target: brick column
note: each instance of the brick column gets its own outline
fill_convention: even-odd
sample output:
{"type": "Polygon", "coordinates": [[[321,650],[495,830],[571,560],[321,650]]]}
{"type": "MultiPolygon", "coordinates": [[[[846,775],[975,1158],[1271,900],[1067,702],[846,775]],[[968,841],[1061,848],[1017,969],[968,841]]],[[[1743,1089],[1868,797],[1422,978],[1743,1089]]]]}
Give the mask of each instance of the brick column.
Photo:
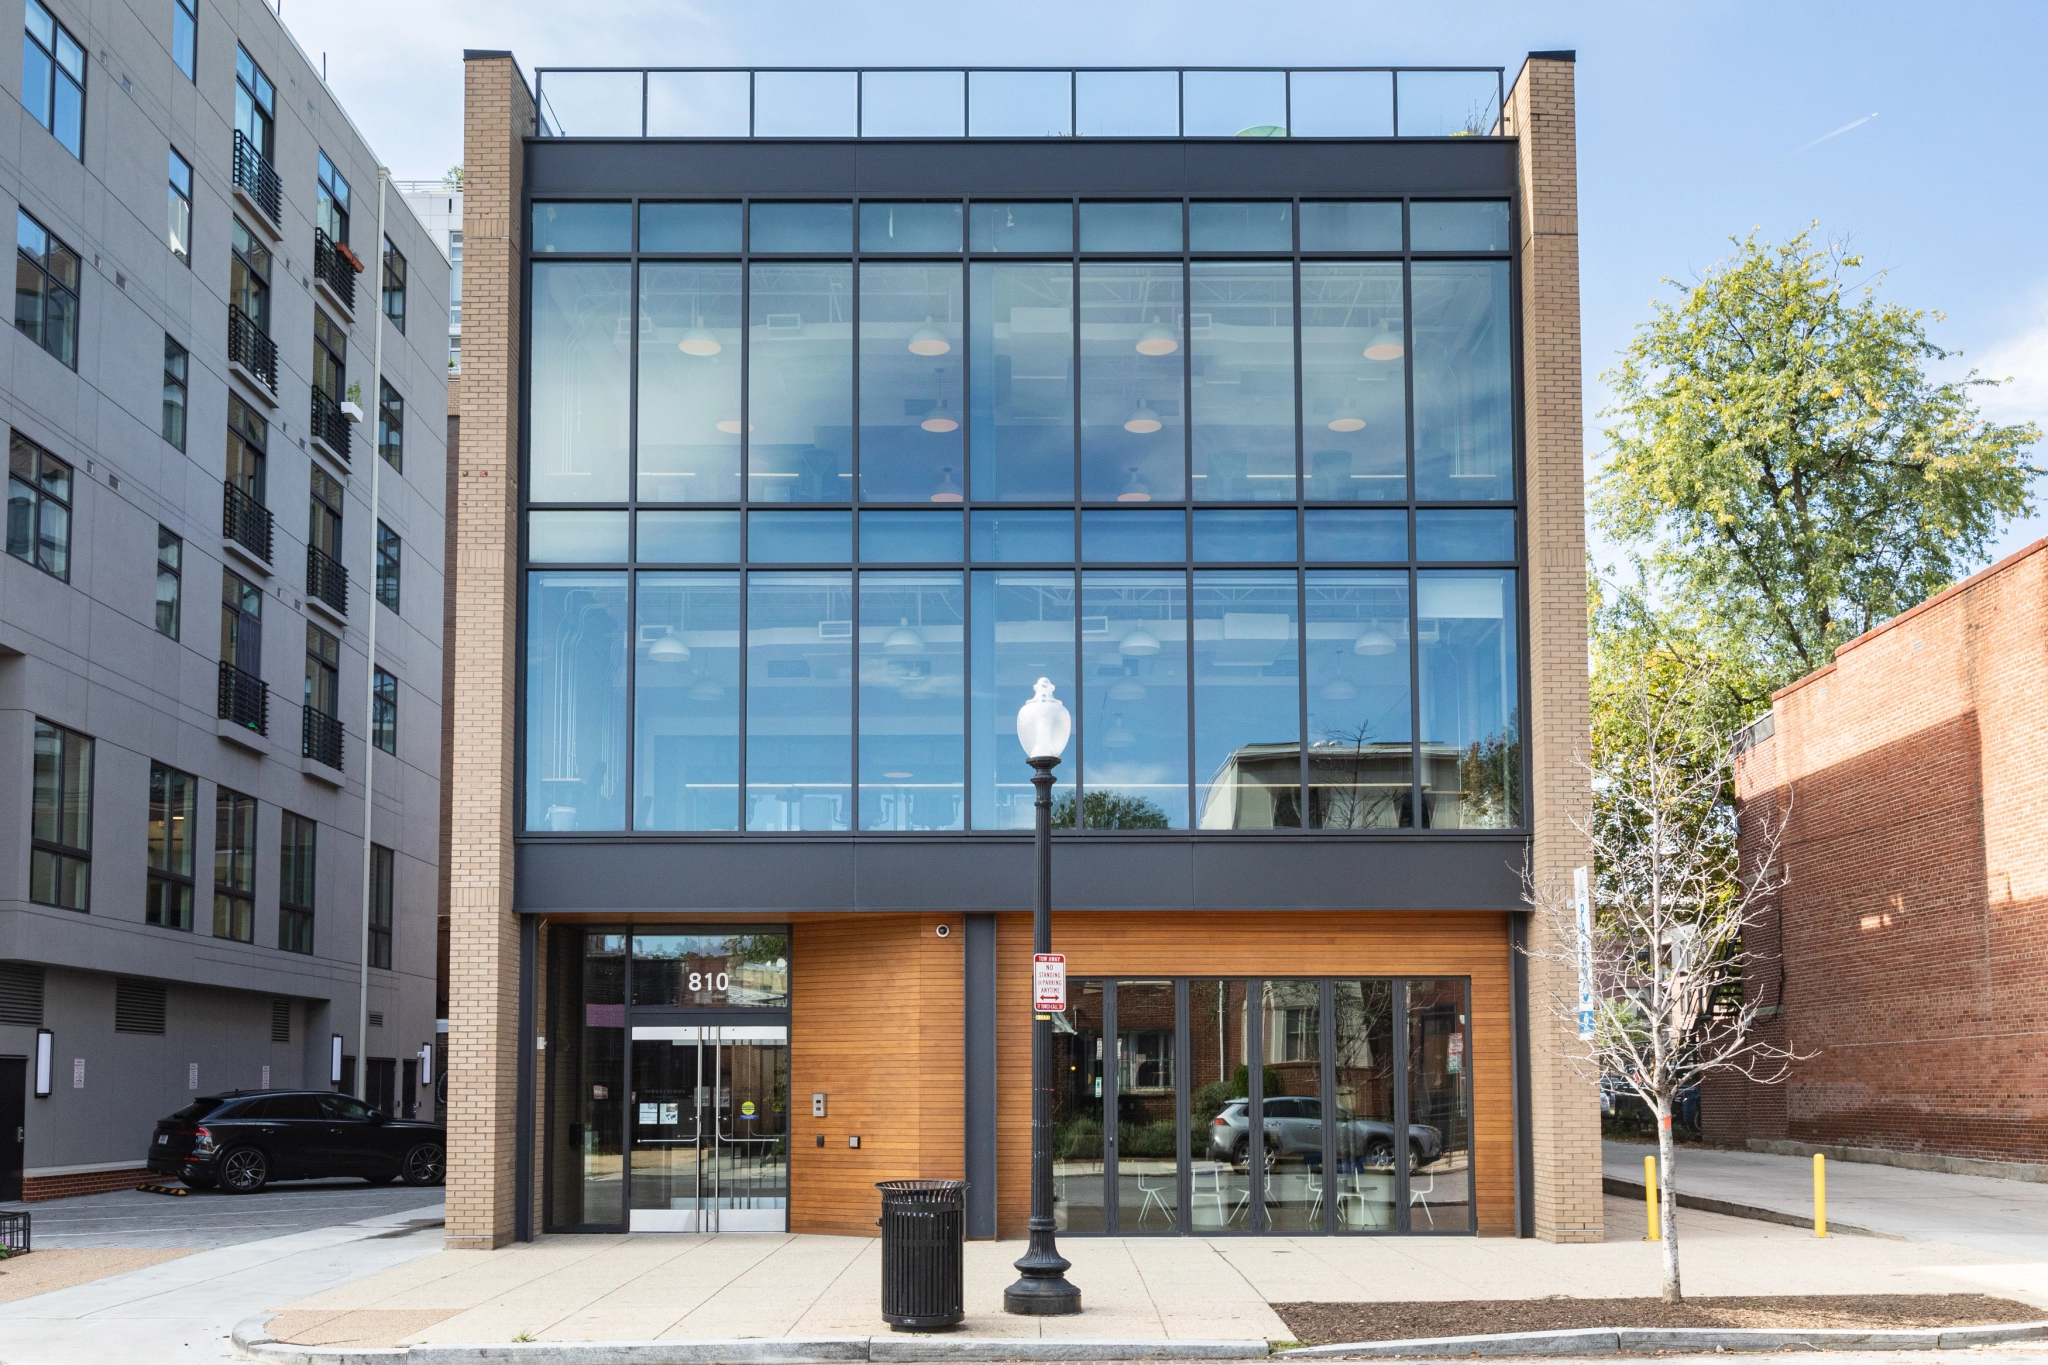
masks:
{"type": "Polygon", "coordinates": [[[523,139],[534,127],[533,101],[510,53],[465,52],[463,376],[458,406],[463,443],[456,517],[454,669],[450,873],[449,1169],[446,1190],[446,1245],[452,1249],[490,1249],[513,1237],[518,1037],[518,928],[513,907],[513,850],[517,554],[523,139]]]}
{"type": "MultiPolygon", "coordinates": [[[[1522,379],[1529,557],[1530,714],[1526,726],[1534,785],[1530,804],[1534,835],[1533,870],[1539,885],[1569,887],[1573,869],[1591,861],[1581,827],[1591,806],[1587,774],[1581,765],[1590,747],[1583,430],[1576,177],[1574,66],[1571,53],[1531,53],[1503,109],[1503,131],[1519,138],[1520,239],[1517,248],[1522,294],[1522,379]]],[[[1558,1054],[1570,1033],[1552,1014],[1552,1001],[1577,995],[1568,971],[1533,957],[1529,964],[1531,1102],[1536,1236],[1559,1242],[1600,1241],[1603,1235],[1599,1113],[1595,1088],[1558,1054]]],[[[1529,925],[1531,949],[1556,951],[1557,940],[1539,917],[1529,925]]]]}

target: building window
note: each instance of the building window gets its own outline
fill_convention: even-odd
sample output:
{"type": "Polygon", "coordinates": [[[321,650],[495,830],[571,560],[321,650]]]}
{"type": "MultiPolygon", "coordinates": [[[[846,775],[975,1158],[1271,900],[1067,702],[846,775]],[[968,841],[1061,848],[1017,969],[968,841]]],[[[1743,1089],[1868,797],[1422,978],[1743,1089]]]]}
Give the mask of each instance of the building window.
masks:
{"type": "Polygon", "coordinates": [[[173,20],[172,53],[174,61],[182,73],[196,82],[196,0],[173,0],[173,20]]]}
{"type": "Polygon", "coordinates": [[[278,945],[281,950],[309,954],[313,951],[316,844],[316,826],[314,821],[287,811],[282,814],[278,945]]]}
{"type": "Polygon", "coordinates": [[[33,769],[32,836],[30,899],[37,903],[83,912],[89,909],[90,853],[92,813],[93,739],[37,717],[33,769]]]}
{"type": "Polygon", "coordinates": [[[261,616],[262,598],[260,591],[231,570],[223,569],[220,650],[219,717],[267,734],[267,689],[260,676],[261,616]]]}
{"type": "Polygon", "coordinates": [[[336,769],[342,768],[343,726],[338,716],[339,696],[339,638],[308,622],[306,630],[306,654],[303,702],[303,754],[336,769]]]}
{"type": "Polygon", "coordinates": [[[247,141],[252,151],[266,161],[271,160],[274,122],[274,86],[245,50],[237,44],[235,131],[247,141]]]}
{"type": "Polygon", "coordinates": [[[84,107],[85,50],[38,0],[26,0],[22,101],[32,116],[75,157],[82,160],[82,127],[84,107]]]}
{"type": "Polygon", "coordinates": [[[273,519],[265,504],[267,423],[231,391],[228,397],[228,420],[223,498],[223,534],[267,562],[271,559],[273,519]]]}
{"type": "Polygon", "coordinates": [[[349,423],[338,406],[346,396],[347,333],[321,310],[316,307],[313,334],[311,387],[313,432],[346,459],[349,453],[349,423]]]}
{"type": "Polygon", "coordinates": [[[62,580],[68,581],[71,524],[72,467],[16,432],[11,434],[7,524],[7,552],[62,580]]]}
{"type": "Polygon", "coordinates": [[[316,230],[324,233],[331,242],[345,246],[349,240],[350,186],[322,149],[317,157],[317,192],[315,220],[316,230]]]}
{"type": "Polygon", "coordinates": [[[400,537],[379,520],[377,529],[375,594],[378,601],[394,612],[399,611],[402,544],[400,537]]]}
{"type": "Polygon", "coordinates": [[[150,800],[147,835],[148,869],[144,920],[151,925],[188,931],[192,928],[194,853],[193,847],[197,781],[192,775],[159,763],[151,763],[150,800]]]}
{"type": "Polygon", "coordinates": [[[402,334],[405,329],[407,268],[406,260],[387,237],[384,242],[382,269],[382,307],[385,314],[402,334]]]}
{"type": "Polygon", "coordinates": [[[394,675],[380,668],[373,673],[372,724],[372,740],[377,748],[395,756],[397,747],[398,685],[394,675]]]}
{"type": "Polygon", "coordinates": [[[155,608],[155,625],[159,632],[175,640],[179,638],[181,629],[181,602],[182,538],[160,525],[159,530],[155,608]]]}
{"type": "Polygon", "coordinates": [[[310,466],[310,484],[308,545],[331,561],[336,568],[340,567],[342,555],[342,519],[345,496],[343,486],[316,463],[310,466]]]}
{"type": "Polygon", "coordinates": [[[76,253],[25,211],[18,210],[18,262],[16,296],[16,327],[62,363],[76,370],[79,321],[80,260],[76,253]]]}
{"type": "Polygon", "coordinates": [[[168,151],[168,209],[167,242],[174,255],[189,267],[192,217],[192,173],[190,165],[174,147],[168,151]]]}
{"type": "Polygon", "coordinates": [[[402,470],[404,401],[388,381],[380,381],[378,428],[379,454],[396,470],[402,470]]]}
{"type": "Polygon", "coordinates": [[[449,338],[448,359],[448,370],[451,375],[459,375],[461,368],[461,339],[459,334],[451,334],[449,338]]]}
{"type": "Polygon", "coordinates": [[[395,886],[395,855],[393,850],[372,843],[370,872],[371,882],[369,938],[369,962],[372,967],[388,969],[392,966],[392,935],[395,886]]]}
{"type": "Polygon", "coordinates": [[[232,256],[229,301],[232,308],[240,312],[264,335],[268,335],[268,305],[270,297],[268,278],[271,268],[271,253],[262,238],[236,218],[231,227],[232,256]]]}
{"type": "Polygon", "coordinates": [[[450,285],[449,300],[449,325],[452,333],[459,333],[461,325],[462,278],[463,266],[463,231],[457,230],[449,232],[450,285]]]}
{"type": "Polygon", "coordinates": [[[182,451],[186,444],[186,429],[189,359],[187,350],[167,334],[164,341],[163,403],[161,433],[164,440],[182,451]]]}
{"type": "Polygon", "coordinates": [[[214,883],[213,936],[247,943],[253,941],[257,800],[222,786],[217,787],[214,883]]]}

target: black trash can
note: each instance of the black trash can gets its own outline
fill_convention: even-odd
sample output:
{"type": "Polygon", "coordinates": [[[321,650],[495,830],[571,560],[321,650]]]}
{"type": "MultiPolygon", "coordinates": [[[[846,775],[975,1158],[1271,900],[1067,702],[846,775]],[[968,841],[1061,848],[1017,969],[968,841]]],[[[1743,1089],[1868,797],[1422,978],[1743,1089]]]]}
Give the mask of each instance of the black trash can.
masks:
{"type": "Polygon", "coordinates": [[[964,1194],[968,1187],[965,1181],[918,1179],[878,1182],[882,1197],[882,1255],[881,1312],[893,1330],[928,1330],[955,1327],[964,1317],[964,1194]]]}

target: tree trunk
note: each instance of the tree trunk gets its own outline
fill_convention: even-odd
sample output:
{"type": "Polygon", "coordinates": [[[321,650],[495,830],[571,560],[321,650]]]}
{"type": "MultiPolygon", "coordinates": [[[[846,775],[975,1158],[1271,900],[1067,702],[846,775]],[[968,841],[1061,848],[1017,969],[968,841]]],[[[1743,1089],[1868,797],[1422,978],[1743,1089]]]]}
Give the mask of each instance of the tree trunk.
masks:
{"type": "Polygon", "coordinates": [[[1675,1148],[1672,1129],[1672,1096],[1660,1096],[1656,1109],[1660,1177],[1658,1194],[1663,1271],[1662,1297],[1665,1302],[1675,1304],[1683,1302],[1682,1295],[1676,1222],[1676,1199],[1673,1164],[1675,1148]]]}

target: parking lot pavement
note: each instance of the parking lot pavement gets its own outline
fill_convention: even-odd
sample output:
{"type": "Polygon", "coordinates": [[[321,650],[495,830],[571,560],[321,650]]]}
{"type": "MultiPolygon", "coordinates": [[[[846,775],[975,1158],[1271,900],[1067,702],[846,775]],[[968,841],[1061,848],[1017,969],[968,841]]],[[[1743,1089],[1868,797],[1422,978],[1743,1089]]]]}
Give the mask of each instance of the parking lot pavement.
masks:
{"type": "Polygon", "coordinates": [[[401,1185],[373,1186],[357,1180],[282,1183],[250,1196],[195,1191],[180,1197],[129,1191],[39,1202],[0,1204],[0,1211],[27,1210],[31,1216],[33,1245],[38,1248],[175,1248],[212,1249],[410,1211],[415,1218],[439,1217],[442,1191],[401,1185]]]}

